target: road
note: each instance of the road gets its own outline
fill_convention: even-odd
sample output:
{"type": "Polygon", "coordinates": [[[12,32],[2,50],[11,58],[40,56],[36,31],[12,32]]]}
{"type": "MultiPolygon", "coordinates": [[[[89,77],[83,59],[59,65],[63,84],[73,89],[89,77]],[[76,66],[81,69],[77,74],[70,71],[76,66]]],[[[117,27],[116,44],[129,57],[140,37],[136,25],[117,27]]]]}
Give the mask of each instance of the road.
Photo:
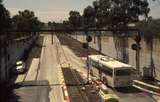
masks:
{"type": "Polygon", "coordinates": [[[60,84],[59,72],[58,68],[59,64],[57,60],[57,59],[56,55],[57,57],[56,46],[57,40],[55,39],[52,46],[51,41],[51,35],[46,35],[44,41],[44,49],[42,49],[42,55],[40,63],[40,67],[38,76],[37,80],[48,80],[50,85],[51,85],[51,90],[49,94],[50,102],[63,102],[64,100],[62,90],[62,88],[60,84]]]}
{"type": "MultiPolygon", "coordinates": [[[[115,93],[119,98],[119,101],[122,102],[136,102],[134,101],[139,102],[156,102],[155,99],[152,98],[152,96],[144,92],[138,91],[133,88],[126,88],[124,89],[118,89],[120,90],[113,89],[109,89],[113,92],[111,93],[115,93]]],[[[73,44],[75,40],[73,40],[69,38],[70,39],[66,40],[66,43],[69,45],[67,46],[63,46],[63,50],[64,49],[66,54],[72,63],[73,68],[77,69],[78,70],[84,74],[86,77],[87,72],[86,67],[84,61],[85,63],[85,59],[82,58],[77,56],[76,54],[78,53],[77,51],[75,55],[75,51],[73,49],[71,50],[72,49],[68,49],[73,47],[72,44],[73,44]],[[67,43],[69,42],[71,42],[71,43],[67,43]]],[[[81,43],[80,45],[76,45],[76,48],[79,49],[79,47],[82,47],[81,43]]],[[[63,40],[59,40],[61,41],[63,41],[65,40],[63,38],[65,37],[62,35],[63,37],[59,37],[59,38],[63,39],[63,40]]],[[[80,51],[78,52],[82,52],[84,51],[80,51]]],[[[67,39],[66,36],[65,39],[67,39]]]]}
{"type": "MultiPolygon", "coordinates": [[[[84,78],[86,78],[87,74],[87,68],[86,70],[85,60],[82,59],[84,58],[79,57],[75,54],[74,50],[70,49],[71,45],[69,45],[61,44],[63,40],[59,40],[56,35],[53,35],[53,44],[51,44],[52,40],[52,36],[50,34],[46,34],[45,33],[44,38],[42,45],[42,50],[40,54],[40,57],[32,58],[31,60],[31,64],[27,73],[22,75],[18,76],[15,82],[17,84],[24,84],[14,90],[14,94],[20,98],[19,102],[64,102],[64,95],[62,89],[62,81],[60,71],[61,69],[60,65],[62,66],[66,64],[70,66],[71,66],[72,70],[74,70],[84,78]],[[33,97],[28,97],[30,96],[35,96],[33,97]]],[[[115,89],[114,93],[118,95],[120,99],[120,102],[129,102],[127,101],[134,102],[145,102],[155,102],[150,96],[145,93],[141,92],[137,93],[129,93],[117,91],[115,89]]],[[[96,102],[94,99],[95,95],[90,95],[90,90],[88,90],[87,95],[85,92],[84,94],[88,101],[89,102],[96,102]]],[[[37,53],[37,50],[33,50],[32,53],[37,53]]],[[[78,46],[77,44],[77,50],[82,45],[78,46]]],[[[9,102],[13,102],[15,101],[11,101],[9,102]]],[[[81,101],[84,102],[86,101],[81,101]]]]}
{"type": "MultiPolygon", "coordinates": [[[[60,81],[61,81],[59,71],[59,63],[57,59],[56,43],[57,43],[56,37],[54,36],[55,39],[52,46],[51,41],[51,35],[44,34],[44,38],[42,46],[42,50],[41,53],[40,58],[32,58],[31,64],[27,73],[18,76],[15,82],[16,84],[18,83],[22,83],[30,81],[39,82],[43,81],[47,81],[48,83],[48,85],[46,85],[42,86],[39,84],[41,88],[45,88],[47,86],[51,89],[49,91],[48,89],[49,96],[46,96],[49,98],[49,102],[63,102],[64,100],[63,92],[62,91],[62,87],[60,81]]],[[[43,96],[45,98],[46,95],[42,96],[45,91],[41,90],[38,88],[33,92],[33,94],[36,94],[34,98],[33,99],[33,100],[28,101],[27,98],[29,97],[23,97],[23,94],[17,94],[21,97],[25,98],[26,99],[19,101],[22,102],[39,102],[41,101],[34,101],[39,99],[34,99],[35,98],[39,98],[42,99],[41,102],[47,102],[45,101],[47,100],[43,100],[43,96]]],[[[25,91],[23,91],[28,89],[29,88],[24,86],[23,88],[19,88],[19,90],[16,89],[18,93],[25,93],[25,91]]],[[[31,52],[33,53],[33,54],[38,52],[35,50],[31,52]]]]}

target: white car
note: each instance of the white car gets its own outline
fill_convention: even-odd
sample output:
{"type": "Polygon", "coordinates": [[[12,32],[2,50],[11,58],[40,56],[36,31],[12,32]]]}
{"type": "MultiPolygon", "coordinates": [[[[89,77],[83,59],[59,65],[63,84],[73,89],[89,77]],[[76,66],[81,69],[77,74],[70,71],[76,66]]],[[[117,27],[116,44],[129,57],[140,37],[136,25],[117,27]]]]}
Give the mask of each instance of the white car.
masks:
{"type": "Polygon", "coordinates": [[[25,66],[26,68],[25,63],[24,61],[18,61],[16,64],[14,71],[14,73],[19,74],[26,72],[25,71],[25,66]]]}

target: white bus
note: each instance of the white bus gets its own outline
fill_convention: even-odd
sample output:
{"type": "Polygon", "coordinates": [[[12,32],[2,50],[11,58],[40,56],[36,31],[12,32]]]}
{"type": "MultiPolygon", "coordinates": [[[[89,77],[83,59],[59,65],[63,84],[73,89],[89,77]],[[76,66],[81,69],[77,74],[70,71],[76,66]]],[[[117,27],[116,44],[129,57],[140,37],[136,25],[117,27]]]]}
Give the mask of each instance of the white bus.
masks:
{"type": "Polygon", "coordinates": [[[132,82],[132,79],[133,81],[135,75],[134,74],[136,73],[132,73],[135,71],[133,67],[132,66],[118,61],[113,59],[106,56],[100,55],[90,55],[89,58],[89,63],[91,71],[91,73],[92,75],[97,77],[99,78],[105,83],[109,86],[112,87],[124,87],[131,86],[132,82]]]}

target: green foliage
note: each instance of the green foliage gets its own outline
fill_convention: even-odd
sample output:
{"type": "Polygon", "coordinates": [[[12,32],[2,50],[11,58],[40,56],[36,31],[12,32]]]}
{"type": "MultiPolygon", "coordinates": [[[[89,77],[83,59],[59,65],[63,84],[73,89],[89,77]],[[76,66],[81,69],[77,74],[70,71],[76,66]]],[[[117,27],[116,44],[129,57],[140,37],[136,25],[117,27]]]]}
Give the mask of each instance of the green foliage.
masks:
{"type": "Polygon", "coordinates": [[[33,11],[25,10],[23,11],[19,11],[17,15],[16,15],[12,18],[14,27],[16,28],[14,29],[24,30],[35,29],[39,29],[39,27],[40,27],[42,23],[39,21],[37,17],[35,17],[35,15],[33,11]]]}
{"type": "Polygon", "coordinates": [[[52,28],[56,26],[56,24],[53,20],[53,22],[49,21],[48,23],[48,27],[50,27],[50,29],[54,29],[52,28]]]}
{"type": "Polygon", "coordinates": [[[70,22],[66,20],[67,21],[63,21],[63,27],[66,28],[70,28],[70,22]]]}
{"type": "Polygon", "coordinates": [[[127,23],[130,23],[139,21],[139,16],[142,16],[147,17],[150,10],[148,7],[149,4],[148,3],[146,0],[99,0],[99,6],[100,4],[99,8],[102,13],[103,16],[105,20],[104,24],[109,25],[113,27],[120,27],[122,24],[122,26],[126,26],[127,23]]]}
{"type": "Polygon", "coordinates": [[[160,37],[160,19],[154,19],[151,17],[149,17],[147,21],[145,20],[143,20],[137,23],[137,27],[141,30],[144,37],[150,39],[152,37],[160,37]]]}
{"type": "Polygon", "coordinates": [[[126,27],[128,23],[138,22],[139,20],[139,16],[149,17],[148,16],[148,14],[150,10],[148,7],[149,4],[148,4],[147,0],[97,0],[93,2],[93,7],[91,6],[89,6],[84,9],[83,16],[84,20],[83,21],[85,26],[90,27],[95,27],[95,24],[97,28],[103,27],[126,27]]]}
{"type": "Polygon", "coordinates": [[[88,6],[84,9],[83,16],[83,20],[85,28],[88,28],[95,27],[95,13],[96,15],[95,10],[92,6],[88,6]]]}
{"type": "Polygon", "coordinates": [[[76,28],[81,27],[82,23],[82,21],[81,23],[82,18],[79,12],[77,11],[70,11],[69,14],[69,22],[70,26],[76,28]]]}
{"type": "Polygon", "coordinates": [[[9,11],[3,6],[2,1],[3,0],[0,0],[0,31],[3,31],[11,27],[11,21],[9,11]]]}

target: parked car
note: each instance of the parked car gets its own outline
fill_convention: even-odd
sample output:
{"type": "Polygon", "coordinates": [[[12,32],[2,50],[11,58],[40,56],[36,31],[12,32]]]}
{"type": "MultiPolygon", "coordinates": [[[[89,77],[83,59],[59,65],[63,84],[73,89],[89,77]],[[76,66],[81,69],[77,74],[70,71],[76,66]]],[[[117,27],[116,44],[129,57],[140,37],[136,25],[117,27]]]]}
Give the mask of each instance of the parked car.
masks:
{"type": "Polygon", "coordinates": [[[20,74],[25,73],[26,69],[26,66],[24,61],[17,61],[17,62],[14,69],[13,68],[13,73],[18,74],[20,74]]]}
{"type": "Polygon", "coordinates": [[[108,87],[107,87],[103,84],[101,85],[100,86],[99,95],[101,99],[101,101],[99,102],[119,102],[118,98],[116,94],[110,93],[108,87]]]}

